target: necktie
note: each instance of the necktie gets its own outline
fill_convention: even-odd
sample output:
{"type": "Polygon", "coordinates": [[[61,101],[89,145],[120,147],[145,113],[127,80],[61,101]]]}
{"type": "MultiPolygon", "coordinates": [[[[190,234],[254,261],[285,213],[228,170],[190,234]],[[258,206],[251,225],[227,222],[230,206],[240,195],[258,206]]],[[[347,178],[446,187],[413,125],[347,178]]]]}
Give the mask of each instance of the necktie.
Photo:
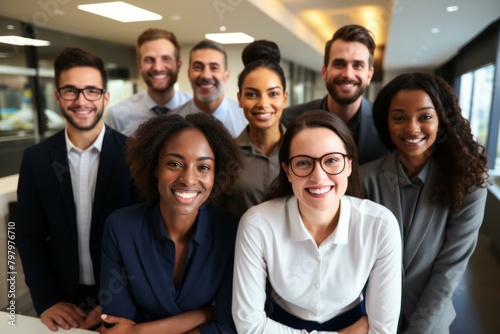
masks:
{"type": "Polygon", "coordinates": [[[170,110],[170,109],[164,106],[156,106],[151,109],[156,115],[163,115],[169,112],[170,110]]]}

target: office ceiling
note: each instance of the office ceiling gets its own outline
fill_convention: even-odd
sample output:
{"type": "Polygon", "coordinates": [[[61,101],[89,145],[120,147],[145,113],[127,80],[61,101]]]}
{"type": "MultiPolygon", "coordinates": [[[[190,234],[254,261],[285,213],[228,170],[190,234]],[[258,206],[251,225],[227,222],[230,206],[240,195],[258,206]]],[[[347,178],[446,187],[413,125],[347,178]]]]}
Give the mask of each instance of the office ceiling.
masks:
{"type": "MultiPolygon", "coordinates": [[[[494,0],[310,0],[179,0],[162,1],[126,0],[126,2],[157,13],[163,16],[162,21],[123,23],[78,10],[76,5],[99,2],[94,0],[1,0],[0,16],[30,22],[35,26],[132,46],[138,34],[145,29],[151,27],[165,28],[174,32],[181,44],[192,44],[204,38],[205,33],[219,32],[221,26],[225,26],[227,32],[244,32],[258,39],[274,40],[281,48],[283,57],[294,61],[314,70],[319,70],[322,62],[324,44],[337,28],[346,24],[355,23],[364,25],[374,32],[378,48],[375,56],[385,70],[429,69],[440,65],[452,57],[460,48],[491,23],[500,17],[500,1],[494,0]],[[447,13],[446,6],[459,5],[459,11],[447,13]],[[431,33],[432,28],[438,28],[440,33],[431,33]]],[[[7,34],[5,27],[0,27],[0,35],[7,34]]]]}

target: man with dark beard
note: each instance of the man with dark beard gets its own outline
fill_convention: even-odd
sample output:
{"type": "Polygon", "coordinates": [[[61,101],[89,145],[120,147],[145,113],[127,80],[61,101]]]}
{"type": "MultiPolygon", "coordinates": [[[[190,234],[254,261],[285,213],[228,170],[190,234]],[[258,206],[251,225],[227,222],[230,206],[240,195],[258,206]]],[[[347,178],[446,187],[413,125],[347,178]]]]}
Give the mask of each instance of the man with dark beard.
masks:
{"type": "Polygon", "coordinates": [[[127,99],[112,106],[106,111],[105,123],[114,129],[128,136],[135,132],[139,125],[154,116],[166,113],[179,107],[191,99],[191,95],[174,89],[174,85],[177,81],[178,74],[181,68],[182,62],[180,58],[180,47],[174,34],[166,30],[150,28],[141,33],[137,39],[136,45],[137,61],[138,70],[147,86],[147,91],[138,92],[127,99]]]}
{"type": "Polygon", "coordinates": [[[306,111],[319,109],[333,113],[342,119],[348,126],[356,142],[358,150],[358,162],[362,164],[376,159],[385,155],[389,152],[380,141],[372,120],[372,103],[362,96],[371,81],[374,71],[374,57],[375,43],[371,32],[364,27],[357,25],[347,25],[336,31],[331,40],[327,42],[325,47],[324,62],[322,69],[322,77],[325,82],[328,93],[324,98],[306,103],[289,107],[283,110],[282,121],[286,125],[299,114],[306,111]]]}
{"type": "Polygon", "coordinates": [[[52,331],[57,331],[58,326],[68,330],[72,327],[90,329],[99,326],[101,309],[98,298],[101,258],[101,243],[104,224],[109,214],[115,210],[138,202],[138,194],[131,180],[129,169],[125,162],[124,155],[126,137],[104,125],[102,119],[103,111],[109,100],[109,94],[106,90],[107,75],[102,60],[96,56],[78,48],[66,48],[56,58],[54,63],[56,88],[55,98],[66,121],[66,129],[25,150],[20,170],[18,188],[17,241],[26,280],[34,306],[43,323],[52,331]]]}
{"type": "Polygon", "coordinates": [[[189,60],[188,77],[192,87],[193,93],[193,99],[172,112],[184,116],[194,113],[203,112],[210,114],[221,122],[228,130],[233,137],[238,137],[244,129],[248,123],[237,101],[225,97],[224,90],[225,85],[229,79],[230,73],[227,62],[227,55],[224,49],[217,43],[207,40],[202,40],[191,48],[189,60]]]}

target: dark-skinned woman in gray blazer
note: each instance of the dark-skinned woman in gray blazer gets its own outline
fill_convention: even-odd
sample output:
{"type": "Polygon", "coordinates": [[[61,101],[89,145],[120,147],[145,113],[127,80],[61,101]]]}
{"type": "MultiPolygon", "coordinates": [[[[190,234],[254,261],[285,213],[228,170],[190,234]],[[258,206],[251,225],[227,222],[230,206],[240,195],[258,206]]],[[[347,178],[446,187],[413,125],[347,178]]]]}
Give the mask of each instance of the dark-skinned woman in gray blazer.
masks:
{"type": "Polygon", "coordinates": [[[476,245],[478,232],[483,219],[487,191],[485,186],[487,182],[487,161],[484,148],[474,140],[469,123],[463,116],[453,89],[443,80],[435,76],[419,73],[399,75],[382,89],[374,102],[373,117],[380,139],[393,152],[388,156],[361,166],[361,172],[365,194],[370,199],[386,206],[393,212],[400,224],[403,246],[403,279],[402,308],[398,332],[409,333],[448,333],[450,325],[456,315],[452,302],[452,297],[476,245]]]}

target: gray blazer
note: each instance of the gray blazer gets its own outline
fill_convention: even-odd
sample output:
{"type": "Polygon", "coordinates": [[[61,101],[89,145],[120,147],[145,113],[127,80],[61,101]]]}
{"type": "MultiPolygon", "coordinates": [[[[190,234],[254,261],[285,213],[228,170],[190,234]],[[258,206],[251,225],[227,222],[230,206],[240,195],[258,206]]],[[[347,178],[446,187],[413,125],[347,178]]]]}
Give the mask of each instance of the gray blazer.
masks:
{"type": "MultiPolygon", "coordinates": [[[[417,333],[436,334],[449,333],[449,327],[456,315],[452,302],[452,297],[476,245],[478,232],[483,219],[487,190],[486,188],[477,188],[464,198],[464,206],[460,212],[451,211],[447,208],[430,202],[432,187],[437,176],[437,166],[432,164],[423,188],[407,238],[406,244],[403,237],[403,272],[402,310],[400,325],[404,333],[417,333]]],[[[396,156],[396,150],[388,156],[361,166],[361,173],[365,194],[368,198],[389,208],[399,221],[401,232],[403,233],[403,215],[401,207],[396,156]]]]}

